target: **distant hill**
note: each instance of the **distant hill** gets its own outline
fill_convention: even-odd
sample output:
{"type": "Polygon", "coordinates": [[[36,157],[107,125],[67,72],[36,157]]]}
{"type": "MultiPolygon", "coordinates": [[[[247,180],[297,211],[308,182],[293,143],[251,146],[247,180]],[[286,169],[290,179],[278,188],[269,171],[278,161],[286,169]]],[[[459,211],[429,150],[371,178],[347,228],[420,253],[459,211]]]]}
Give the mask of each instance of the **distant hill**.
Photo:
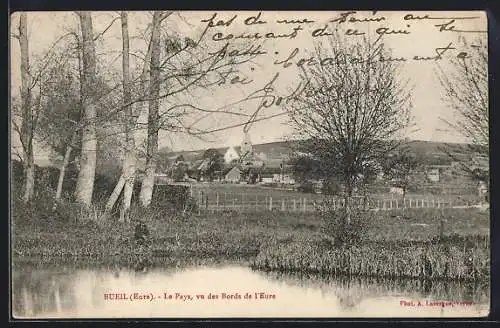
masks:
{"type": "MultiPolygon", "coordinates": [[[[418,156],[425,159],[426,164],[433,165],[441,164],[443,165],[450,164],[451,160],[447,152],[455,153],[460,158],[468,157],[471,153],[469,145],[463,144],[450,143],[416,140],[412,140],[407,143],[408,148],[418,156]]],[[[293,142],[280,141],[271,143],[255,144],[253,146],[254,152],[266,161],[266,165],[271,166],[279,165],[282,161],[286,161],[292,152],[293,142]]],[[[182,154],[186,161],[192,162],[202,159],[205,150],[168,152],[164,149],[159,152],[164,156],[166,156],[171,160],[173,160],[182,154]]],[[[223,155],[229,147],[220,147],[216,149],[223,155]]],[[[240,146],[234,146],[235,150],[239,152],[240,146]]]]}

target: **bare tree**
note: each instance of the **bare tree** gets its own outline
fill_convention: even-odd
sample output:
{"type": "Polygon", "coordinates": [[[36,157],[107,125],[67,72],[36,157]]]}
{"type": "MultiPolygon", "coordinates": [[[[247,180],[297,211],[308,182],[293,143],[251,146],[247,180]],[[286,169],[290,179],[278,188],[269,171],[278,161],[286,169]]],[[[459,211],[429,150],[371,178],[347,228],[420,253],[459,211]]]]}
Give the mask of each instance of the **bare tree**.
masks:
{"type": "MultiPolygon", "coordinates": [[[[75,120],[64,120],[64,125],[70,125],[73,129],[68,135],[62,138],[63,142],[65,142],[65,147],[63,159],[60,170],[58,180],[55,197],[54,210],[57,205],[57,202],[61,197],[63,189],[63,183],[65,178],[66,170],[70,162],[71,156],[75,157],[74,150],[76,148],[80,150],[77,144],[79,140],[79,136],[82,105],[82,48],[80,38],[77,33],[71,33],[70,35],[74,36],[76,43],[75,47],[71,47],[70,55],[71,54],[76,51],[76,57],[78,65],[79,97],[78,101],[68,105],[73,108],[67,110],[76,114],[75,120]]],[[[48,121],[54,122],[54,117],[48,117],[48,121]]],[[[59,135],[57,133],[53,135],[59,135]]]]}
{"type": "Polygon", "coordinates": [[[67,168],[71,161],[79,155],[78,138],[78,124],[80,120],[81,103],[80,100],[80,92],[76,86],[78,82],[78,78],[71,75],[71,70],[66,63],[59,61],[55,61],[52,65],[52,69],[47,73],[47,77],[41,81],[45,85],[44,96],[45,100],[40,109],[40,117],[36,132],[36,139],[41,144],[49,147],[59,154],[63,156],[56,189],[55,199],[58,200],[62,197],[63,184],[67,168]]]}
{"type": "MultiPolygon", "coordinates": [[[[39,111],[40,118],[38,122],[35,138],[42,145],[51,149],[63,158],[60,169],[55,197],[56,201],[62,197],[63,184],[68,166],[76,163],[81,155],[81,132],[85,124],[95,124],[98,144],[96,164],[96,175],[100,163],[101,167],[110,151],[105,148],[112,148],[110,144],[115,143],[119,136],[113,134],[114,130],[108,126],[119,126],[115,117],[101,118],[108,112],[116,106],[116,101],[109,101],[101,103],[95,120],[89,122],[82,120],[82,108],[83,104],[81,42],[76,32],[67,34],[76,36],[74,42],[69,43],[59,50],[57,56],[52,56],[46,67],[45,71],[38,84],[44,85],[43,96],[44,100],[39,111]]],[[[111,88],[107,85],[106,78],[102,73],[95,77],[93,85],[94,92],[93,97],[98,98],[103,94],[107,94],[111,88]]]]}
{"type": "Polygon", "coordinates": [[[122,53],[123,93],[123,103],[127,106],[124,112],[125,128],[125,156],[123,164],[122,173],[106,205],[106,211],[109,212],[118,198],[124,186],[127,185],[123,202],[123,206],[120,217],[120,221],[128,220],[128,215],[130,207],[130,203],[134,181],[135,169],[135,142],[133,132],[136,122],[134,118],[133,107],[129,104],[131,100],[130,75],[129,44],[128,21],[128,16],[126,12],[121,12],[122,32],[122,42],[123,46],[122,53]]]}
{"type": "MultiPolygon", "coordinates": [[[[29,94],[29,116],[26,112],[18,114],[17,103],[13,100],[12,109],[12,115],[13,130],[19,134],[24,154],[32,153],[34,140],[43,146],[48,146],[57,152],[65,155],[58,182],[56,194],[56,199],[60,199],[65,170],[71,154],[71,147],[65,153],[66,144],[74,145],[72,135],[79,119],[74,114],[79,112],[80,107],[72,91],[72,74],[69,62],[72,58],[73,48],[71,44],[67,45],[62,42],[73,34],[68,33],[58,37],[42,56],[33,58],[33,64],[29,63],[30,56],[27,57],[28,73],[27,80],[29,85],[25,85],[22,94],[29,94]],[[20,118],[23,123],[20,128],[16,121],[20,118]]],[[[22,27],[19,35],[13,35],[24,42],[21,53],[27,52],[27,36],[22,27]]],[[[21,17],[25,20],[26,13],[22,13],[21,17]]],[[[29,164],[30,161],[21,160],[29,164]]],[[[32,180],[27,178],[26,182],[32,180]]],[[[33,162],[30,166],[34,166],[33,162]]]]}
{"type": "Polygon", "coordinates": [[[94,97],[94,93],[96,70],[96,58],[91,12],[80,12],[78,15],[80,20],[82,36],[82,76],[82,92],[83,112],[82,119],[83,123],[82,133],[80,166],[75,193],[76,201],[88,206],[91,204],[93,191],[96,166],[97,141],[95,124],[97,112],[94,97]]]}
{"type": "Polygon", "coordinates": [[[29,50],[27,28],[27,14],[23,11],[20,15],[19,28],[19,41],[21,52],[21,81],[22,121],[20,134],[20,138],[23,150],[24,185],[23,200],[25,202],[29,202],[32,198],[34,193],[35,173],[33,150],[33,144],[34,128],[31,87],[30,88],[31,83],[29,57],[29,50]]]}
{"type": "MultiPolygon", "coordinates": [[[[438,76],[445,92],[444,97],[445,100],[458,116],[456,122],[446,122],[453,128],[472,143],[480,148],[484,155],[488,155],[489,137],[488,85],[488,56],[487,47],[482,39],[478,39],[475,43],[470,46],[473,50],[466,55],[457,57],[451,60],[451,66],[447,69],[440,67],[438,71],[438,76]]],[[[464,40],[465,45],[469,44],[464,40]]]]}
{"type": "Polygon", "coordinates": [[[466,146],[462,145],[446,145],[443,151],[449,155],[451,159],[462,164],[461,169],[462,173],[475,180],[488,181],[489,169],[483,165],[478,167],[463,159],[463,154],[477,154],[485,158],[489,158],[489,136],[488,81],[488,55],[487,46],[482,39],[476,39],[472,44],[462,39],[463,44],[472,51],[463,52],[464,56],[459,56],[451,59],[449,67],[438,66],[437,74],[444,91],[444,99],[454,113],[455,120],[452,122],[445,120],[448,126],[466,139],[470,144],[466,146]]]}
{"type": "Polygon", "coordinates": [[[150,76],[149,97],[148,125],[147,140],[146,169],[146,173],[143,179],[140,197],[143,206],[146,207],[150,204],[153,192],[156,167],[156,157],[158,150],[158,133],[159,115],[158,111],[159,107],[160,79],[160,32],[161,12],[155,11],[153,15],[153,20],[151,42],[150,76]]]}
{"type": "MultiPolygon", "coordinates": [[[[134,138],[131,130],[128,130],[129,138],[127,144],[126,155],[129,159],[128,175],[128,179],[125,181],[123,201],[123,220],[128,220],[129,216],[129,211],[131,206],[131,202],[135,180],[137,157],[137,151],[134,138]]],[[[139,90],[138,92],[141,98],[148,88],[148,80],[149,64],[151,56],[151,46],[152,39],[150,39],[148,43],[148,47],[139,80],[139,90]]],[[[135,128],[137,123],[137,118],[139,114],[143,110],[144,102],[137,102],[136,104],[135,115],[132,107],[128,107],[129,111],[129,115],[133,115],[128,117],[129,128],[135,128]]],[[[132,106],[133,101],[129,101],[129,106],[132,106]]]]}
{"type": "MultiPolygon", "coordinates": [[[[135,140],[133,132],[136,122],[132,105],[129,105],[126,110],[126,117],[125,132],[126,144],[124,168],[125,183],[124,190],[123,206],[120,217],[121,221],[128,221],[132,195],[135,178],[135,165],[136,161],[135,148],[135,140]]],[[[123,49],[123,100],[124,104],[130,103],[131,99],[130,73],[129,54],[128,16],[126,12],[121,12],[122,27],[123,49]]]]}
{"type": "Polygon", "coordinates": [[[50,63],[58,59],[54,49],[61,39],[60,37],[39,60],[34,60],[35,66],[30,63],[29,45],[27,29],[27,12],[20,13],[19,28],[19,35],[12,35],[19,40],[21,60],[21,99],[20,110],[18,110],[18,105],[14,98],[12,102],[12,125],[13,129],[19,135],[22,148],[23,176],[23,201],[28,202],[33,198],[35,187],[35,167],[33,149],[33,144],[36,138],[41,116],[43,99],[46,94],[47,84],[46,86],[47,74],[48,68],[50,63]],[[18,123],[20,118],[21,124],[18,123]]]}
{"type": "Polygon", "coordinates": [[[315,48],[318,58],[330,58],[329,62],[323,61],[319,65],[304,67],[300,78],[305,79],[307,88],[286,105],[292,120],[295,124],[298,135],[304,139],[302,151],[308,153],[321,162],[323,172],[327,172],[328,176],[338,176],[343,183],[344,197],[347,222],[351,222],[351,198],[356,185],[371,167],[375,167],[386,154],[401,144],[400,134],[408,125],[410,120],[409,91],[405,82],[400,79],[399,66],[393,61],[380,60],[380,56],[389,57],[382,43],[371,43],[365,38],[360,43],[351,44],[339,37],[330,37],[327,42],[318,43],[315,48]]]}

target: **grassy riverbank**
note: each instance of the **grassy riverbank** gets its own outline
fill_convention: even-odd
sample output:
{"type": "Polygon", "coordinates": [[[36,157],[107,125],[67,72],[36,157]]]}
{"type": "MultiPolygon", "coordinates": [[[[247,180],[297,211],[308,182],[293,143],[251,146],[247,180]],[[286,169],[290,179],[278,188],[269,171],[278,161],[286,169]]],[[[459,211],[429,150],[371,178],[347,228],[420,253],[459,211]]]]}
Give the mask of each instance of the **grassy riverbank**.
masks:
{"type": "Polygon", "coordinates": [[[469,281],[489,279],[489,249],[482,247],[484,240],[479,235],[469,239],[458,238],[454,241],[448,240],[441,243],[425,242],[403,245],[391,241],[374,243],[369,241],[362,244],[348,247],[332,248],[312,242],[295,241],[285,244],[277,244],[267,247],[259,253],[253,265],[254,268],[265,270],[289,272],[304,272],[321,273],[330,272],[334,275],[354,277],[410,278],[436,280],[462,280],[469,281]]]}
{"type": "Polygon", "coordinates": [[[184,220],[174,216],[161,215],[154,211],[134,216],[146,221],[150,235],[146,246],[139,246],[134,238],[135,223],[118,223],[113,218],[105,221],[79,220],[59,214],[52,217],[39,211],[14,212],[12,224],[12,248],[14,261],[33,259],[43,262],[82,262],[98,264],[112,264],[132,266],[159,265],[181,261],[211,263],[226,261],[249,263],[255,268],[274,271],[334,273],[339,275],[419,278],[454,280],[486,280],[489,274],[489,214],[475,209],[448,209],[442,210],[421,209],[407,212],[405,218],[394,212],[372,213],[360,243],[349,246],[334,246],[322,232],[324,221],[320,216],[274,212],[248,213],[202,213],[184,220]]]}

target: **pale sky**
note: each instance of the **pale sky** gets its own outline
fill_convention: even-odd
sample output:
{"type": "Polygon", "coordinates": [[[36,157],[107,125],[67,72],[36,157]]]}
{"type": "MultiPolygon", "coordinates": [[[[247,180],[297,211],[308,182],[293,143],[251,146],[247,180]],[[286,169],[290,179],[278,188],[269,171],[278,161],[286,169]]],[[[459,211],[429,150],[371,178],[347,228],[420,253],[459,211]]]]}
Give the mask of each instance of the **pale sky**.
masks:
{"type": "MultiPolygon", "coordinates": [[[[474,19],[457,19],[448,26],[454,25],[456,30],[487,31],[487,20],[484,12],[365,12],[359,12],[348,15],[360,19],[385,17],[378,22],[328,22],[341,16],[341,12],[276,12],[268,11],[261,13],[260,19],[268,23],[251,26],[252,33],[273,31],[277,34],[289,34],[299,25],[303,28],[294,39],[266,39],[263,48],[268,53],[258,57],[255,62],[241,67],[243,75],[254,81],[242,87],[217,87],[204,91],[195,90],[192,103],[205,108],[216,109],[239,100],[262,88],[278,71],[280,75],[276,83],[276,94],[285,95],[300,82],[296,65],[284,68],[272,62],[285,60],[294,48],[299,48],[299,52],[292,62],[296,63],[300,58],[307,57],[314,44],[311,32],[328,24],[328,30],[336,28],[343,32],[347,29],[356,29],[372,38],[378,37],[377,28],[390,28],[394,30],[407,30],[407,34],[388,34],[382,36],[384,44],[392,50],[393,57],[410,58],[404,64],[404,77],[409,79],[413,87],[412,110],[416,131],[405,134],[412,139],[439,141],[465,141],[450,131],[441,131],[447,128],[442,119],[453,120],[454,114],[441,99],[442,89],[435,76],[436,61],[413,61],[413,56],[436,56],[436,48],[445,47],[451,43],[456,49],[447,50],[439,64],[445,66],[449,59],[462,51],[474,51],[466,48],[457,40],[461,35],[472,41],[477,38],[486,39],[487,33],[461,33],[450,31],[440,31],[438,24],[448,23],[452,18],[465,17],[478,17],[474,19]],[[305,19],[316,22],[308,24],[278,24],[278,20],[305,19]],[[404,20],[406,14],[423,16],[427,14],[434,19],[404,20]]],[[[54,41],[72,29],[78,29],[78,20],[72,12],[30,12],[28,18],[29,40],[31,63],[44,54],[54,41]]],[[[240,144],[243,138],[242,126],[204,136],[204,141],[182,134],[160,132],[160,147],[168,147],[174,150],[189,150],[240,144]]],[[[118,19],[96,44],[96,49],[101,68],[109,68],[113,75],[121,76],[121,27],[118,19]]],[[[199,39],[206,24],[199,21],[212,17],[214,12],[183,12],[168,19],[163,27],[173,34],[199,39]]],[[[250,128],[249,135],[253,143],[279,141],[293,132],[285,114],[269,120],[254,123],[250,128]]],[[[250,33],[250,28],[243,23],[246,18],[257,15],[259,12],[218,12],[216,18],[226,21],[237,15],[229,27],[209,28],[204,38],[211,49],[219,48],[224,44],[211,40],[215,33],[233,34],[250,33]]],[[[132,12],[129,17],[132,53],[146,52],[147,43],[137,35],[151,22],[150,12],[132,12]]],[[[244,122],[236,117],[220,114],[212,114],[202,118],[198,112],[199,128],[210,129],[222,128],[244,122]]],[[[20,73],[19,46],[17,39],[11,39],[11,82],[13,94],[18,94],[20,73]]],[[[113,19],[118,16],[118,12],[93,12],[94,34],[104,30],[113,19]]],[[[252,113],[258,105],[255,101],[240,104],[235,108],[245,113],[252,113]]],[[[11,17],[11,31],[17,33],[19,16],[15,14],[11,17]]],[[[278,114],[284,110],[278,106],[265,110],[261,115],[278,114]]],[[[132,66],[141,63],[132,56],[132,66]]]]}

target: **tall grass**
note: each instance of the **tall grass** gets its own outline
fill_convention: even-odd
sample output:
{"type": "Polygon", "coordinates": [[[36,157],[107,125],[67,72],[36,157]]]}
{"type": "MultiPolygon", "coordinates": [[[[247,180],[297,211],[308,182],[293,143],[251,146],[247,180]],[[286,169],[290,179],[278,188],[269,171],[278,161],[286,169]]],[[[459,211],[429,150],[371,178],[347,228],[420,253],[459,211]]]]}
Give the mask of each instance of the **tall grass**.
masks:
{"type": "Polygon", "coordinates": [[[345,211],[324,204],[317,210],[322,222],[321,233],[314,238],[277,239],[270,243],[263,244],[258,255],[251,267],[268,271],[291,272],[307,272],[331,274],[336,276],[359,277],[409,278],[413,279],[436,280],[479,281],[489,279],[489,248],[488,237],[484,235],[471,235],[464,237],[458,234],[445,233],[444,221],[453,223],[456,212],[430,211],[422,213],[405,211],[400,213],[383,214],[366,211],[354,210],[349,223],[345,211]],[[375,233],[390,226],[383,220],[394,219],[407,225],[415,220],[417,214],[421,214],[417,220],[426,225],[432,225],[431,229],[426,231],[425,238],[404,238],[399,232],[392,235],[375,233]]]}
{"type": "Polygon", "coordinates": [[[484,243],[470,244],[450,241],[441,243],[425,242],[409,246],[387,241],[383,243],[364,243],[356,245],[342,246],[333,248],[319,240],[320,241],[309,241],[277,242],[273,244],[269,244],[262,248],[252,265],[253,268],[269,271],[292,272],[306,272],[330,274],[338,276],[359,277],[410,278],[436,280],[479,281],[488,279],[490,270],[489,247],[483,247],[484,243]]]}

